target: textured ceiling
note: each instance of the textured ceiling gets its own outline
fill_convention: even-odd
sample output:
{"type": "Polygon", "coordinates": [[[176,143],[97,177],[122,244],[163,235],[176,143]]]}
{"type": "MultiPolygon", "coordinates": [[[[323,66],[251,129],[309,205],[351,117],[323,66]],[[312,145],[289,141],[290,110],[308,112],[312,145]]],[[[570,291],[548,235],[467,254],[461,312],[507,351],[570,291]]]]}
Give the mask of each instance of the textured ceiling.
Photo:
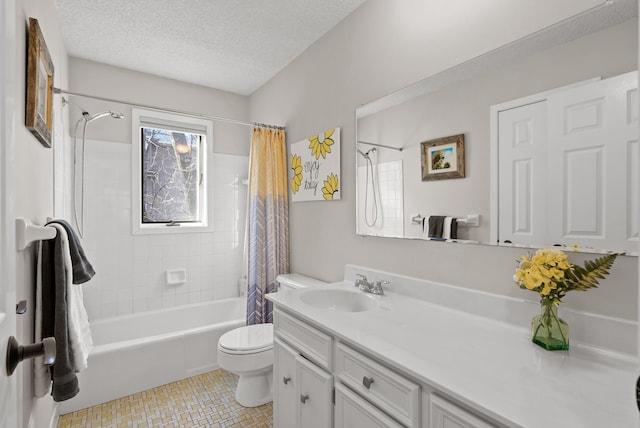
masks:
{"type": "Polygon", "coordinates": [[[276,74],[314,42],[364,2],[363,0],[55,0],[59,12],[65,45],[70,56],[81,58],[246,95],[250,94],[276,74]]]}

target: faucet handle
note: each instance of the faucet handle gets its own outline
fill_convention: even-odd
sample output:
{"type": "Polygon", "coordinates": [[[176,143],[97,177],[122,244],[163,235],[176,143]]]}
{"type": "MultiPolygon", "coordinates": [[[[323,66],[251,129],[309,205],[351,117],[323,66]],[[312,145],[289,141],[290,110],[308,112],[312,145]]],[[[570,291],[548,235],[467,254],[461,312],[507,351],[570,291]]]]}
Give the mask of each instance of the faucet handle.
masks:
{"type": "Polygon", "coordinates": [[[389,288],[391,284],[390,281],[386,280],[378,280],[376,284],[377,286],[382,288],[383,287],[389,288]]]}
{"type": "Polygon", "coordinates": [[[391,283],[387,280],[377,280],[373,289],[374,294],[384,295],[384,288],[389,288],[391,283]]]}

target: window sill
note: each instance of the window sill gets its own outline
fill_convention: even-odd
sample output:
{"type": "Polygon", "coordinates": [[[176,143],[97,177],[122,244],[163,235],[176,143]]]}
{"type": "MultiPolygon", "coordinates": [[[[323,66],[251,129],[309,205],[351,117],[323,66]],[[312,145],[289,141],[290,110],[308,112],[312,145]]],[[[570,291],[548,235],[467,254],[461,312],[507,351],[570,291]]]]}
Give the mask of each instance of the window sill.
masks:
{"type": "Polygon", "coordinates": [[[166,226],[166,224],[156,225],[144,225],[140,224],[134,225],[132,232],[133,235],[169,234],[194,233],[213,232],[213,227],[209,225],[205,225],[201,223],[193,224],[184,223],[179,226],[166,226]]]}

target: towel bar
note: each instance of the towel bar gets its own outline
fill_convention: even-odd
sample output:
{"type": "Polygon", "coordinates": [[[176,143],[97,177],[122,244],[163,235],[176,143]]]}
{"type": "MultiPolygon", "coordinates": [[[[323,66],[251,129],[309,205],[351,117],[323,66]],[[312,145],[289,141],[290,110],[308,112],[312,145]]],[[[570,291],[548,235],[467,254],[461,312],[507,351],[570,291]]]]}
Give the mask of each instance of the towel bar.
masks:
{"type": "Polygon", "coordinates": [[[16,220],[16,245],[19,252],[25,249],[34,241],[52,239],[56,237],[57,232],[55,228],[48,226],[36,226],[24,218],[18,217],[16,220]]]}
{"type": "MultiPolygon", "coordinates": [[[[468,226],[480,226],[480,214],[470,214],[462,218],[457,218],[456,220],[458,224],[464,224],[468,226]]],[[[411,217],[411,224],[417,224],[421,225],[425,218],[420,214],[411,217]]]]}

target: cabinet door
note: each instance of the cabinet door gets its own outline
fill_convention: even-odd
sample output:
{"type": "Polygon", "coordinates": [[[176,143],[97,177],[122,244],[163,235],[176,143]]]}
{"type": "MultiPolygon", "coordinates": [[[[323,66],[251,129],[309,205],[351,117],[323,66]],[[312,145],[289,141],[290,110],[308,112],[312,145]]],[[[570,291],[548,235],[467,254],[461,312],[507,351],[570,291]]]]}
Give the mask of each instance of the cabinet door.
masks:
{"type": "Polygon", "coordinates": [[[335,411],[334,428],[341,428],[364,427],[398,428],[402,428],[402,426],[372,405],[358,396],[343,385],[338,383],[335,388],[335,411]]]}
{"type": "Polygon", "coordinates": [[[430,421],[429,428],[491,428],[495,426],[488,423],[451,402],[433,394],[430,397],[430,421]]]}
{"type": "Polygon", "coordinates": [[[296,356],[296,388],[298,404],[298,427],[311,428],[331,428],[333,421],[332,390],[333,388],[333,376],[315,365],[300,355],[296,356]]]}
{"type": "Polygon", "coordinates": [[[280,428],[296,428],[296,408],[298,400],[296,394],[296,360],[297,352],[284,343],[277,336],[274,340],[274,403],[273,401],[274,423],[275,427],[280,428]]]}

